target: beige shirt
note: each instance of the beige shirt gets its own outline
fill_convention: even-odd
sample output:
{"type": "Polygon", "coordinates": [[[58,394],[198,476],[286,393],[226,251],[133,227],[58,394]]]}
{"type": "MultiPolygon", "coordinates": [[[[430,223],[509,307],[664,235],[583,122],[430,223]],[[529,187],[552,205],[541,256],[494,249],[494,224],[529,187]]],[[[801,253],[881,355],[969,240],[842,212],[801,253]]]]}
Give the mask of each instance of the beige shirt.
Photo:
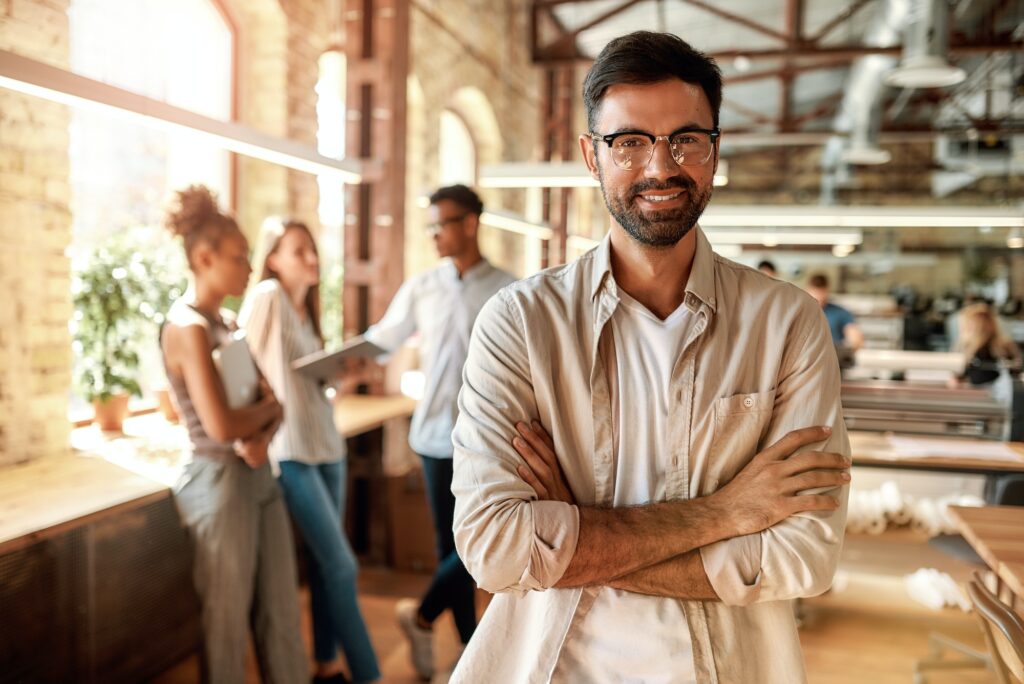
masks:
{"type": "MultiPolygon", "coordinates": [[[[462,560],[481,587],[496,594],[451,681],[550,682],[575,617],[589,610],[589,591],[554,588],[575,552],[579,528],[578,508],[560,502],[540,501],[514,470],[521,461],[510,444],[516,421],[538,418],[550,430],[566,478],[580,505],[613,505],[616,441],[609,384],[612,337],[608,323],[620,301],[610,267],[609,239],[571,264],[543,272],[505,288],[483,308],[475,326],[465,369],[454,440],[455,539],[462,560]]],[[[834,433],[823,449],[849,455],[849,445],[841,413],[839,368],[826,322],[817,303],[797,288],[715,255],[698,227],[696,255],[683,302],[698,318],[671,375],[674,400],[671,443],[676,446],[665,475],[668,500],[706,496],[729,481],[759,450],[796,428],[830,424],[834,433]]],[[[804,680],[804,668],[790,599],[823,593],[831,583],[841,547],[848,489],[842,488],[837,512],[797,514],[762,532],[721,541],[700,549],[706,573],[721,601],[684,601],[698,682],[788,684],[804,680]]]]}

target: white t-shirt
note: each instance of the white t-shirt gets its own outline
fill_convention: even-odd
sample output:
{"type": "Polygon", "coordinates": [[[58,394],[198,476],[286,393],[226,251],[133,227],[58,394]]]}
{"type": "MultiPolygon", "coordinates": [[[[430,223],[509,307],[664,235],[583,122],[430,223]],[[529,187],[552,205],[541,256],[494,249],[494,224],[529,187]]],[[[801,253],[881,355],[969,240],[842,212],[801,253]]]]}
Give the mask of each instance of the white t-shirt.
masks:
{"type": "MultiPolygon", "coordinates": [[[[615,508],[664,501],[666,472],[673,446],[668,442],[671,407],[669,380],[696,319],[684,304],[662,321],[620,288],[620,302],[610,321],[614,337],[617,388],[612,397],[615,418],[617,447],[613,501],[615,508]]],[[[591,609],[579,617],[571,629],[556,670],[556,681],[589,682],[611,681],[650,684],[675,684],[696,682],[690,634],[681,600],[648,596],[604,587],[586,590],[597,592],[591,609]]]]}

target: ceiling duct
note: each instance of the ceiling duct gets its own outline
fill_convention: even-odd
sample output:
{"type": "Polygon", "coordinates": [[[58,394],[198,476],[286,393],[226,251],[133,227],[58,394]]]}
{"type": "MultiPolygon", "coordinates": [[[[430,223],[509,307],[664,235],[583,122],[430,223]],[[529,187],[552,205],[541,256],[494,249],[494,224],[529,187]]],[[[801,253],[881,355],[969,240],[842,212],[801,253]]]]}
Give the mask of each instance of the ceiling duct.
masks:
{"type": "Polygon", "coordinates": [[[948,63],[950,5],[947,0],[913,0],[904,31],[903,55],[899,65],[885,76],[885,82],[888,86],[907,88],[931,88],[948,87],[961,83],[966,77],[966,71],[948,63]]]}
{"type": "MultiPolygon", "coordinates": [[[[884,163],[888,160],[884,151],[877,146],[878,127],[880,122],[880,106],[884,87],[883,76],[896,65],[896,59],[883,55],[870,55],[857,59],[852,63],[843,98],[834,121],[834,130],[849,136],[850,144],[845,146],[841,138],[835,138],[826,145],[822,158],[823,177],[822,182],[822,203],[834,204],[836,188],[848,177],[848,163],[884,163]]],[[[875,17],[866,30],[863,39],[864,45],[872,47],[890,47],[897,44],[909,9],[909,0],[885,0],[878,8],[875,17]]]]}

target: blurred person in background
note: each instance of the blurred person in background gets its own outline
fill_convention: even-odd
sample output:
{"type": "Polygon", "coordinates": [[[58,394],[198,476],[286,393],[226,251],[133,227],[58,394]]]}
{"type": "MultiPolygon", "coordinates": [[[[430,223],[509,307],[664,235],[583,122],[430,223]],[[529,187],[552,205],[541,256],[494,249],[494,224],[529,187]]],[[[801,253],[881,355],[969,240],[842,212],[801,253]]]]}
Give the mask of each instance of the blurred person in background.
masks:
{"type": "Polygon", "coordinates": [[[808,280],[807,291],[819,303],[828,322],[834,345],[843,346],[855,351],[863,347],[864,337],[854,315],[846,309],[830,301],[829,280],[824,274],[812,274],[808,280]]]}
{"type": "Polygon", "coordinates": [[[259,367],[284,406],[284,422],[269,445],[269,455],[280,474],[279,481],[289,511],[310,553],[309,575],[316,668],[313,682],[341,684],[346,681],[336,647],[340,644],[354,682],[372,682],[381,678],[378,663],[357,599],[357,560],[343,529],[347,480],[345,443],[335,426],[333,408],[320,381],[291,368],[292,361],[324,349],[320,315],[320,266],[318,250],[310,229],[302,222],[271,217],[262,226],[255,263],[259,279],[246,298],[238,319],[259,367]]]}
{"type": "Polygon", "coordinates": [[[977,386],[989,384],[999,378],[1002,366],[1014,373],[1020,372],[1022,362],[1020,352],[1016,344],[1001,331],[999,323],[990,306],[985,303],[974,303],[961,310],[958,317],[959,332],[956,350],[962,352],[965,358],[965,370],[952,381],[953,386],[965,385],[977,386]]]}

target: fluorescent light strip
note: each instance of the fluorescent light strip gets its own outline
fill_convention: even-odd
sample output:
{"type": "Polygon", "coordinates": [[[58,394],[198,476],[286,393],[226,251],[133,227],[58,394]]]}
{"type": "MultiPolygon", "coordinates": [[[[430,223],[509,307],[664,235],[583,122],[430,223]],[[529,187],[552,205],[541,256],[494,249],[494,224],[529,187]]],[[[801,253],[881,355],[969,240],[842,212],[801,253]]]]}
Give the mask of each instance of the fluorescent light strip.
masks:
{"type": "Polygon", "coordinates": [[[536,187],[547,188],[570,187],[599,187],[599,183],[591,177],[586,165],[581,162],[510,162],[481,166],[478,185],[482,187],[499,188],[519,188],[536,187]]]}
{"type": "Polygon", "coordinates": [[[342,182],[353,184],[362,181],[362,165],[359,161],[334,159],[320,155],[313,148],[291,140],[274,137],[237,123],[217,120],[0,49],[0,86],[23,93],[70,106],[122,117],[150,127],[173,133],[187,134],[229,151],[307,173],[333,177],[342,182]]]}
{"type": "MultiPolygon", "coordinates": [[[[585,164],[581,162],[509,162],[481,166],[478,185],[487,188],[550,188],[599,187],[598,181],[593,178],[585,164]]],[[[720,160],[718,169],[713,180],[714,186],[725,186],[728,182],[728,164],[726,160],[720,160]]]]}
{"type": "Polygon", "coordinates": [[[827,228],[896,227],[1024,227],[1024,212],[986,207],[932,207],[908,208],[861,206],[846,207],[717,206],[708,208],[699,220],[703,227],[804,227],[827,228]]]}
{"type": "MultiPolygon", "coordinates": [[[[819,230],[767,229],[759,230],[719,228],[705,229],[708,240],[714,245],[735,245],[752,244],[769,246],[786,245],[860,245],[863,241],[863,236],[860,230],[819,230]]],[[[703,218],[700,224],[704,227],[703,218]]]]}
{"type": "Polygon", "coordinates": [[[530,221],[514,213],[496,209],[484,211],[480,218],[481,223],[498,229],[544,240],[550,240],[554,234],[552,228],[547,224],[530,221]]]}

